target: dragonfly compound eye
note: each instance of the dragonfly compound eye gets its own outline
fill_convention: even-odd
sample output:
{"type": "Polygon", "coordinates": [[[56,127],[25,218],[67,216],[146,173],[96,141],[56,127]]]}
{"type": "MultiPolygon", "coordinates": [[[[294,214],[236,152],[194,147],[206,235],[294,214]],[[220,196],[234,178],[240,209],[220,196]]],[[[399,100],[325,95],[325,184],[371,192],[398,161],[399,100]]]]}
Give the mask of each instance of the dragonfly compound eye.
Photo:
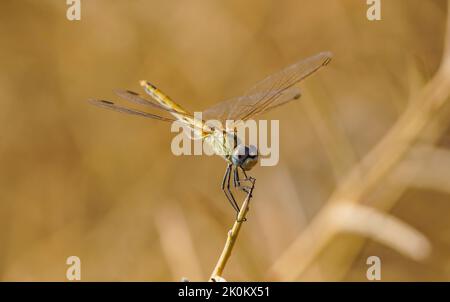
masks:
{"type": "Polygon", "coordinates": [[[236,147],[231,158],[234,165],[242,167],[245,170],[250,170],[258,161],[258,152],[256,147],[254,146],[250,146],[238,145],[240,146],[236,147]]]}

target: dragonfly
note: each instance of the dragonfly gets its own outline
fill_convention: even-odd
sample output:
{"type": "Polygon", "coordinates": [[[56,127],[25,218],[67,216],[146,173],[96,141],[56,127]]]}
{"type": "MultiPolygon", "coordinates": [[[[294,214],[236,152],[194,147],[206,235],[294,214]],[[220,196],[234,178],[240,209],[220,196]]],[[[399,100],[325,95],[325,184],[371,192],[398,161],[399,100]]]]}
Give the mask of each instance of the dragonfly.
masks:
{"type": "Polygon", "coordinates": [[[259,153],[257,146],[242,144],[237,136],[236,129],[238,124],[301,97],[301,90],[295,85],[328,64],[332,58],[332,52],[322,52],[315,55],[299,61],[267,77],[253,86],[244,94],[216,104],[202,111],[202,119],[198,118],[175,102],[155,86],[146,80],[139,82],[145,92],[151,98],[146,98],[135,92],[128,90],[115,90],[116,94],[123,99],[132,103],[145,106],[149,109],[157,110],[158,114],[148,112],[125,106],[119,105],[109,100],[93,99],[88,101],[94,105],[118,112],[166,122],[180,122],[191,129],[197,138],[204,140],[216,154],[220,155],[226,162],[227,166],[222,181],[221,188],[237,215],[240,209],[232,191],[231,180],[235,188],[251,194],[256,178],[248,176],[247,172],[253,168],[258,162],[259,153]],[[219,121],[224,126],[210,125],[210,120],[219,121]],[[240,177],[240,170],[244,177],[240,177]]]}

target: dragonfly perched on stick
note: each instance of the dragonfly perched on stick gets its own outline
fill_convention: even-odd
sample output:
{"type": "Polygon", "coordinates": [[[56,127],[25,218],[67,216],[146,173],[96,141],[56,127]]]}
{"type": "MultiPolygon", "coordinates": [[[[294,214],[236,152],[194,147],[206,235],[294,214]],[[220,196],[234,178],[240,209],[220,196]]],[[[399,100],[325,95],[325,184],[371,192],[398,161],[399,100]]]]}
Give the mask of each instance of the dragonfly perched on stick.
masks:
{"type": "Polygon", "coordinates": [[[190,128],[196,136],[204,140],[215,152],[226,160],[227,166],[222,183],[222,188],[228,200],[238,214],[240,210],[230,187],[232,178],[234,187],[242,190],[250,195],[255,181],[254,177],[249,177],[246,172],[253,168],[258,161],[258,150],[256,146],[241,144],[237,137],[236,130],[237,123],[254,118],[255,116],[287,103],[300,97],[300,89],[295,85],[329,63],[332,57],[331,52],[322,52],[289,66],[257,83],[244,95],[221,102],[207,109],[202,112],[202,119],[197,118],[172,100],[155,86],[146,81],[139,82],[151,99],[146,99],[137,93],[127,90],[117,90],[116,94],[127,101],[167,113],[168,116],[160,115],[122,106],[106,100],[89,100],[92,104],[115,111],[168,122],[180,122],[190,128]],[[209,120],[221,121],[222,127],[211,126],[207,121],[209,120]],[[244,179],[240,179],[239,170],[243,173],[244,179]],[[250,182],[250,187],[242,184],[246,182],[250,182]]]}

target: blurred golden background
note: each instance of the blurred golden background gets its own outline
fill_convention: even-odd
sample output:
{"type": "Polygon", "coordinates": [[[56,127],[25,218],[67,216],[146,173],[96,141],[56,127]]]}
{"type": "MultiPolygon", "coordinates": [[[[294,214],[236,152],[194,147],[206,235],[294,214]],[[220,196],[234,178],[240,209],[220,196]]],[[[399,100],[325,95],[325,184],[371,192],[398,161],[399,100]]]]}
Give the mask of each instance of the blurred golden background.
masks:
{"type": "Polygon", "coordinates": [[[446,0],[382,0],[382,21],[368,21],[366,0],[341,0],[159,1],[81,1],[81,21],[67,21],[65,0],[3,0],[0,4],[0,98],[1,102],[0,121],[0,279],[23,281],[66,280],[67,257],[75,255],[81,258],[81,278],[85,281],[139,280],[177,281],[184,277],[194,281],[207,280],[220,254],[229,228],[235,216],[219,187],[226,164],[219,157],[173,156],[169,145],[174,136],[168,124],[112,113],[87,104],[87,98],[117,99],[112,90],[120,88],[142,92],[138,80],[147,79],[189,110],[201,110],[219,101],[242,93],[258,80],[298,60],[326,49],[335,53],[331,64],[301,84],[303,98],[264,115],[265,119],[280,119],[280,162],[275,167],[257,167],[251,173],[257,180],[251,208],[224,275],[227,280],[366,280],[367,257],[380,256],[382,280],[450,280],[450,154],[448,92],[450,85],[448,64],[435,76],[445,49],[447,6],[446,0]]]}

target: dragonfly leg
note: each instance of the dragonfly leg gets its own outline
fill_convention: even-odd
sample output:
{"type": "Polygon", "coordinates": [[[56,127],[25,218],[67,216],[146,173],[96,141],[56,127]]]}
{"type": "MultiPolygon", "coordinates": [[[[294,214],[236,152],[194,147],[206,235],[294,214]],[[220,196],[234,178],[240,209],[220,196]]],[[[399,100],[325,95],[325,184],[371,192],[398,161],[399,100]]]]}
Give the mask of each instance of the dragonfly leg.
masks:
{"type": "MultiPolygon", "coordinates": [[[[243,186],[241,183],[240,177],[239,174],[239,167],[236,167],[234,170],[234,187],[243,191],[248,194],[250,193],[250,187],[248,186],[243,186]]],[[[241,180],[244,181],[245,181],[245,179],[241,180]]]]}
{"type": "Polygon", "coordinates": [[[252,177],[248,177],[245,171],[242,167],[240,167],[245,177],[246,178],[242,180],[245,181],[250,181],[253,185],[256,179],[252,177]]]}
{"type": "Polygon", "coordinates": [[[238,205],[231,191],[230,186],[232,168],[232,164],[228,164],[222,183],[222,191],[223,189],[225,195],[233,208],[236,212],[238,214],[240,210],[238,205]]]}
{"type": "MultiPolygon", "coordinates": [[[[243,191],[248,194],[250,195],[254,185],[255,179],[252,177],[248,177],[244,169],[242,169],[241,167],[237,167],[236,167],[234,171],[234,183],[235,187],[243,191]],[[245,177],[244,179],[240,179],[238,169],[240,168],[241,168],[241,169],[245,177]],[[242,185],[241,182],[248,182],[251,184],[247,186],[242,185]]],[[[251,195],[249,196],[252,197],[251,195]]]]}
{"type": "MultiPolygon", "coordinates": [[[[256,180],[256,179],[252,177],[248,177],[243,169],[241,168],[245,176],[245,180],[244,178],[242,181],[248,181],[252,184],[248,186],[242,186],[239,177],[239,170],[238,172],[239,167],[235,167],[234,174],[235,180],[236,178],[236,182],[238,185],[237,189],[238,188],[242,190],[246,193],[247,193],[247,197],[245,198],[249,199],[252,198],[252,192],[253,192],[256,180]]],[[[237,217],[237,221],[244,222],[248,219],[244,218],[241,220],[237,217]]]]}
{"type": "Polygon", "coordinates": [[[235,188],[238,188],[240,185],[240,181],[239,177],[238,168],[235,167],[234,169],[234,173],[233,182],[235,188]]]}

